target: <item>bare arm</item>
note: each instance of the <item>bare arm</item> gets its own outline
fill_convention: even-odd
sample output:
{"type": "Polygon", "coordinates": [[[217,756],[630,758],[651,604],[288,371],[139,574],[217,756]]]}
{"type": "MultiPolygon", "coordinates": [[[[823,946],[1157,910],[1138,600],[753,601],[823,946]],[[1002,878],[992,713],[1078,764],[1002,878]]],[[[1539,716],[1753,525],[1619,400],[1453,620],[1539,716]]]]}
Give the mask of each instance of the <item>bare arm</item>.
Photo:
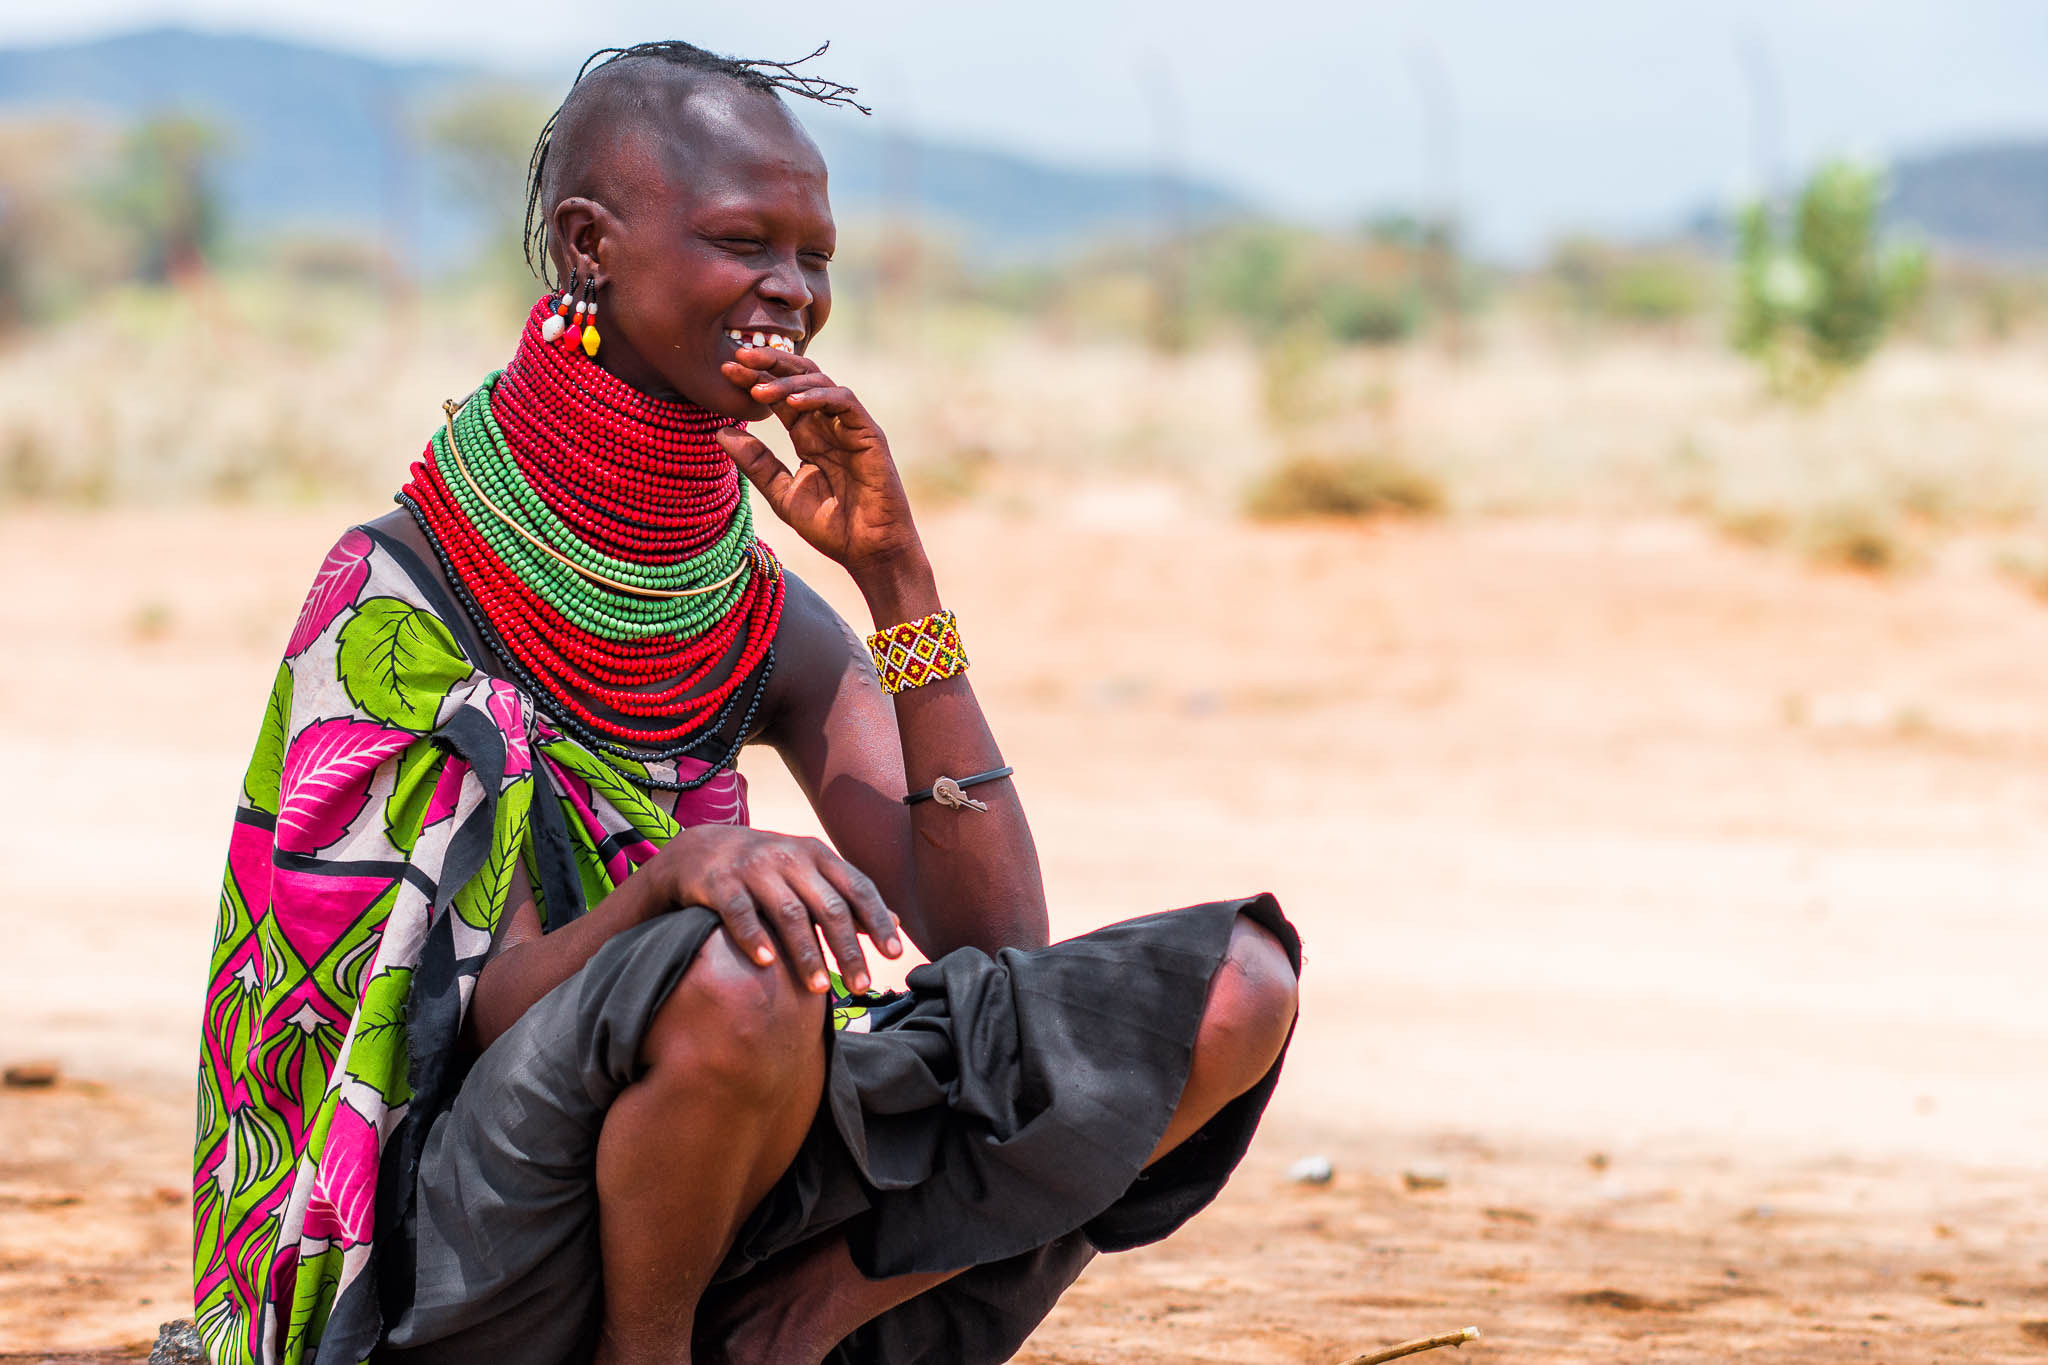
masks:
{"type": "MultiPolygon", "coordinates": [[[[1027,818],[1013,783],[1006,779],[976,786],[971,794],[988,805],[987,812],[950,810],[928,801],[906,808],[903,792],[929,787],[938,775],[962,777],[1003,766],[1003,760],[966,676],[889,696],[882,690],[863,640],[815,593],[792,577],[777,649],[789,686],[766,732],[809,798],[834,846],[873,878],[886,902],[901,916],[912,940],[931,958],[957,947],[1041,946],[1049,933],[1041,871],[1027,818]]],[[[869,600],[878,627],[922,616],[938,607],[927,570],[922,588],[878,590],[869,600]]]]}
{"type": "MultiPolygon", "coordinates": [[[[884,885],[921,948],[935,956],[965,943],[986,948],[1043,945],[1049,934],[1040,872],[1027,821],[1012,784],[1005,780],[974,788],[987,812],[900,804],[904,781],[917,790],[942,775],[960,778],[1003,765],[970,683],[962,676],[885,696],[876,682],[863,643],[840,636],[790,660],[798,672],[795,700],[783,711],[774,736],[839,848],[884,885]]],[[[848,572],[862,592],[877,629],[916,619],[940,608],[940,594],[884,434],[860,401],[806,356],[743,347],[722,372],[783,421],[801,463],[788,470],[762,442],[736,428],[719,432],[720,443],[781,519],[848,572]]]]}

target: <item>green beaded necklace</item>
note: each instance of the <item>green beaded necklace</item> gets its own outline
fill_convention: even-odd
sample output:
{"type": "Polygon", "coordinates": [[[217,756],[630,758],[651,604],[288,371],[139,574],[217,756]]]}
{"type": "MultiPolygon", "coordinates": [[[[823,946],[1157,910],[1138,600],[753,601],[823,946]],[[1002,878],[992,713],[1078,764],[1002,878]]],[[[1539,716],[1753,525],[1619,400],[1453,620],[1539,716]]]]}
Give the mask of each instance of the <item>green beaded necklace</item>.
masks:
{"type": "Polygon", "coordinates": [[[724,618],[747,589],[752,572],[758,570],[750,504],[742,497],[725,534],[705,551],[670,564],[650,565],[611,557],[591,546],[553,512],[525,478],[491,412],[490,397],[501,372],[494,372],[433,439],[437,459],[453,464],[463,476],[446,481],[459,506],[495,554],[542,600],[581,630],[616,640],[698,635],[724,618]],[[528,523],[517,531],[503,517],[514,508],[528,523]],[[625,593],[592,582],[592,573],[617,582],[625,593]],[[561,559],[538,546],[551,546],[561,559]]]}

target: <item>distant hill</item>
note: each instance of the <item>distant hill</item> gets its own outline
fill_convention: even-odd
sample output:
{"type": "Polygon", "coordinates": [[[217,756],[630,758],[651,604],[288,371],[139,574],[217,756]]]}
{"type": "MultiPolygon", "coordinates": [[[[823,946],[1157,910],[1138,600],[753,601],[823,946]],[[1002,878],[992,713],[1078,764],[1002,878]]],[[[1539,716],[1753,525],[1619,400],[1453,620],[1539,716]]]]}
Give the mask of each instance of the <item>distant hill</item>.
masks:
{"type": "MultiPolygon", "coordinates": [[[[264,38],[162,28],[76,43],[0,50],[0,114],[69,109],[125,119],[175,108],[202,113],[228,134],[220,185],[230,219],[238,228],[260,232],[307,225],[376,235],[387,221],[400,221],[428,267],[447,264],[482,240],[491,227],[441,179],[417,142],[412,115],[427,103],[473,83],[508,84],[507,74],[468,66],[392,62],[264,38]]],[[[1247,211],[1242,201],[1220,188],[1192,179],[1162,183],[1147,173],[1075,169],[969,146],[883,137],[852,114],[808,119],[832,166],[834,203],[843,212],[887,204],[941,219],[975,248],[1008,256],[1043,254],[1092,236],[1134,227],[1167,195],[1195,221],[1247,211]]]]}
{"type": "MultiPolygon", "coordinates": [[[[458,67],[390,63],[258,38],[160,28],[74,44],[0,50],[0,111],[52,110],[130,118],[171,110],[193,111],[219,126],[229,141],[221,166],[221,191],[234,224],[262,229],[299,224],[368,228],[380,222],[409,154],[403,112],[435,87],[467,77],[458,67]]],[[[464,237],[455,224],[439,224],[438,236],[464,237]]]]}
{"type": "Polygon", "coordinates": [[[860,117],[807,117],[805,122],[827,157],[835,206],[900,208],[913,203],[920,213],[963,229],[971,240],[1007,253],[1070,245],[1087,237],[1137,230],[1155,218],[1163,201],[1196,222],[1251,213],[1251,205],[1224,190],[1204,182],[1129,172],[1092,170],[1056,165],[983,148],[918,139],[891,139],[863,127],[860,117]]]}
{"type": "Polygon", "coordinates": [[[2048,257],[2048,141],[1986,143],[1945,149],[1900,160],[1891,167],[1892,189],[1887,211],[1892,224],[1913,230],[1942,246],[1983,255],[2014,257],[2048,257]]]}

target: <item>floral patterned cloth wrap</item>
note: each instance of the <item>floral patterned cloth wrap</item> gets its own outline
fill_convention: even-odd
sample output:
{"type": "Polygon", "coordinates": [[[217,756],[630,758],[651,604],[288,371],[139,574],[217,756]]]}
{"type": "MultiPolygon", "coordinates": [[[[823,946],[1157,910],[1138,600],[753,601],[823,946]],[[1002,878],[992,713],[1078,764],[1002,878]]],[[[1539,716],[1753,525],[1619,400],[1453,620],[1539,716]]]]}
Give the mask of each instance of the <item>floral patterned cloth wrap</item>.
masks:
{"type": "Polygon", "coordinates": [[[410,1217],[413,1177],[429,1120],[446,1108],[460,1079],[456,1038],[475,980],[503,912],[516,858],[523,860],[550,929],[594,905],[683,825],[747,821],[744,780],[729,770],[683,794],[643,790],[625,772],[687,782],[706,770],[692,759],[644,766],[601,755],[550,728],[526,693],[475,668],[449,623],[460,620],[411,550],[375,531],[354,528],[328,554],[288,641],[238,801],[210,966],[199,1079],[194,1194],[196,1321],[215,1362],[364,1362],[382,1332],[375,1264],[410,1217]]]}

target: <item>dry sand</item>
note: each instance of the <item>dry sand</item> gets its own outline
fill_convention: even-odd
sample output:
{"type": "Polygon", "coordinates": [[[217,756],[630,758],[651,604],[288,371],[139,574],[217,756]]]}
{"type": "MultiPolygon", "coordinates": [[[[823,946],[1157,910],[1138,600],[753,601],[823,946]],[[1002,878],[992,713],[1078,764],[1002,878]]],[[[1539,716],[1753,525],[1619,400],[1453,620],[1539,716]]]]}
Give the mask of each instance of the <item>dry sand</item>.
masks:
{"type": "MultiPolygon", "coordinates": [[[[1463,1360],[2048,1361],[2048,1090],[2036,1078],[2048,1031],[2037,985],[2048,879],[2048,615],[1963,548],[1898,582],[1818,574],[1666,522],[1469,521],[1427,528],[1268,530],[1199,519],[1162,490],[1099,491],[1029,520],[970,510],[932,519],[927,533],[976,658],[976,678],[1031,807],[1061,932],[1168,905],[1268,887],[1291,908],[1309,945],[1302,1020],[1288,1076],[1243,1174],[1214,1209],[1166,1245],[1097,1263],[1020,1358],[1029,1362],[1330,1362],[1397,1339],[1478,1324],[1463,1360]],[[1307,1153],[1335,1163],[1331,1185],[1291,1185],[1285,1167],[1307,1153]]],[[[0,632],[15,663],[0,678],[0,919],[7,947],[0,1061],[54,1057],[65,1077],[53,1090],[0,1090],[0,1351],[72,1350],[144,1341],[186,1301],[184,1188],[199,990],[232,794],[296,600],[335,532],[364,509],[12,515],[0,518],[0,632]]],[[[748,768],[762,825],[808,825],[789,781],[759,757],[748,768]]],[[[796,553],[797,568],[850,609],[838,576],[796,553]]]]}

